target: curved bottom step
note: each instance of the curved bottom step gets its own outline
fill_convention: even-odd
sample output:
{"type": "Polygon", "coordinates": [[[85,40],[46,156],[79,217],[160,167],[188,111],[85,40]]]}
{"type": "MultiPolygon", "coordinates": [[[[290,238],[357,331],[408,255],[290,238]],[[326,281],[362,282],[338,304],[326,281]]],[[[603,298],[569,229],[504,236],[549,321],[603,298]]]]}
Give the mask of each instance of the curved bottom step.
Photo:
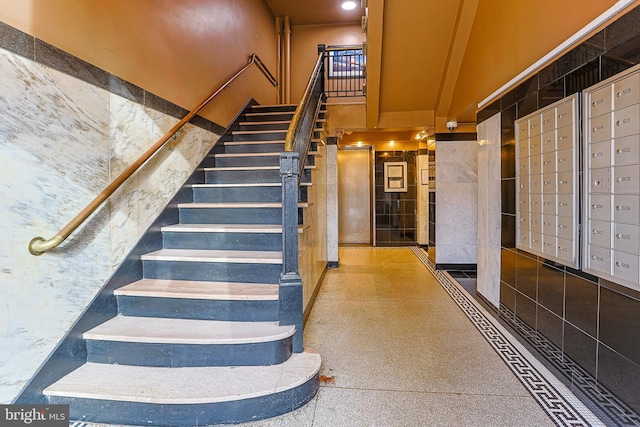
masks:
{"type": "Polygon", "coordinates": [[[170,426],[185,426],[244,422],[272,417],[295,410],[313,398],[318,390],[318,376],[321,360],[320,356],[314,349],[306,348],[304,352],[294,354],[283,364],[268,366],[169,368],[146,367],[87,363],[49,387],[44,392],[51,404],[70,404],[70,420],[117,424],[170,426]]]}

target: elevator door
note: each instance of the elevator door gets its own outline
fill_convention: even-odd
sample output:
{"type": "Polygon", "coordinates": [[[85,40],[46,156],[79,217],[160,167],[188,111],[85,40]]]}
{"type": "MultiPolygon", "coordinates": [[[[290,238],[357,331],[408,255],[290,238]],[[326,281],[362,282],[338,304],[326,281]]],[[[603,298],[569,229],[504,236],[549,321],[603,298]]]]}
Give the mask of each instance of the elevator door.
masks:
{"type": "Polygon", "coordinates": [[[350,149],[347,150],[338,150],[337,156],[338,164],[338,235],[340,244],[371,244],[371,208],[370,165],[370,149],[364,149],[354,150],[350,149]]]}

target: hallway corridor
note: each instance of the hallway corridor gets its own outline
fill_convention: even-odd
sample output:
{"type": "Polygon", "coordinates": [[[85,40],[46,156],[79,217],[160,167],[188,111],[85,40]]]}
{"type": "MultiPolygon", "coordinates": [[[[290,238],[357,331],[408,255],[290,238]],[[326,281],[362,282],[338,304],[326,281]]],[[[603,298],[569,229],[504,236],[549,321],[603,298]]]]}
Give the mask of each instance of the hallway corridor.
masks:
{"type": "MultiPolygon", "coordinates": [[[[557,381],[543,387],[551,387],[544,393],[548,399],[556,390],[564,389],[570,403],[546,402],[547,409],[556,410],[555,419],[545,413],[541,406],[480,332],[465,312],[482,309],[473,301],[462,294],[462,288],[454,284],[468,309],[463,312],[418,256],[422,252],[416,248],[340,248],[340,268],[328,270],[307,323],[305,333],[305,344],[319,350],[323,360],[321,389],[315,399],[299,410],[283,416],[245,425],[250,426],[332,426],[511,426],[602,425],[599,421],[557,381]],[[557,408],[571,408],[572,413],[558,413],[557,408]]],[[[525,371],[545,371],[539,364],[525,371]]],[[[534,385],[537,379],[524,381],[534,385]]],[[[500,334],[490,327],[494,336],[500,334]]]]}

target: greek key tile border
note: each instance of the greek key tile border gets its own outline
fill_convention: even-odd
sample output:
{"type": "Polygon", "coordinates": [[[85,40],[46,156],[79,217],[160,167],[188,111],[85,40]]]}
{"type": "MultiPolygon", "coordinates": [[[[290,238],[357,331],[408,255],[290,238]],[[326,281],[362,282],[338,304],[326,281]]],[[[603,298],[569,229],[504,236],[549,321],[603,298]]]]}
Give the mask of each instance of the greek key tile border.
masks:
{"type": "Polygon", "coordinates": [[[601,420],[589,409],[555,377],[520,343],[492,316],[476,301],[469,296],[445,271],[436,270],[424,251],[416,247],[411,247],[412,251],[425,266],[435,277],[460,308],[468,317],[479,331],[525,387],[536,401],[556,425],[576,427],[581,426],[604,426],[601,420]]]}
{"type": "Polygon", "coordinates": [[[527,343],[531,344],[550,365],[568,380],[570,380],[573,388],[587,399],[593,403],[592,410],[601,418],[607,419],[607,425],[624,426],[640,426],[640,416],[632,409],[607,389],[596,382],[592,375],[565,354],[563,355],[561,349],[521,320],[507,307],[501,304],[499,314],[501,319],[517,332],[527,343]]]}

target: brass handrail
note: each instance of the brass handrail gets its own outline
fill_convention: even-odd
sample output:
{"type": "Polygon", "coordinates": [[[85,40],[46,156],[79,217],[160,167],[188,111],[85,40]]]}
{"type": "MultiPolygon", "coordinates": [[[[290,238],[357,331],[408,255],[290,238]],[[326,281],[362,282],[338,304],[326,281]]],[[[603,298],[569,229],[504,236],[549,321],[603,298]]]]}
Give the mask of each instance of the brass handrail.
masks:
{"type": "Polygon", "coordinates": [[[256,54],[252,54],[249,58],[249,62],[238,71],[175,125],[123,172],[90,203],[53,237],[47,240],[41,237],[36,237],[31,240],[29,244],[29,252],[34,255],[41,255],[45,252],[58,246],[63,242],[110,196],[135,172],[161,148],[165,145],[168,140],[173,136],[187,123],[207,104],[253,64],[258,67],[274,86],[277,86],[277,81],[256,54]]]}
{"type": "Polygon", "coordinates": [[[324,53],[322,52],[318,55],[318,59],[307,85],[301,100],[293,116],[285,138],[285,144],[284,151],[293,151],[294,139],[294,135],[301,117],[305,105],[310,97],[315,80],[318,76],[324,60],[324,53]]]}

